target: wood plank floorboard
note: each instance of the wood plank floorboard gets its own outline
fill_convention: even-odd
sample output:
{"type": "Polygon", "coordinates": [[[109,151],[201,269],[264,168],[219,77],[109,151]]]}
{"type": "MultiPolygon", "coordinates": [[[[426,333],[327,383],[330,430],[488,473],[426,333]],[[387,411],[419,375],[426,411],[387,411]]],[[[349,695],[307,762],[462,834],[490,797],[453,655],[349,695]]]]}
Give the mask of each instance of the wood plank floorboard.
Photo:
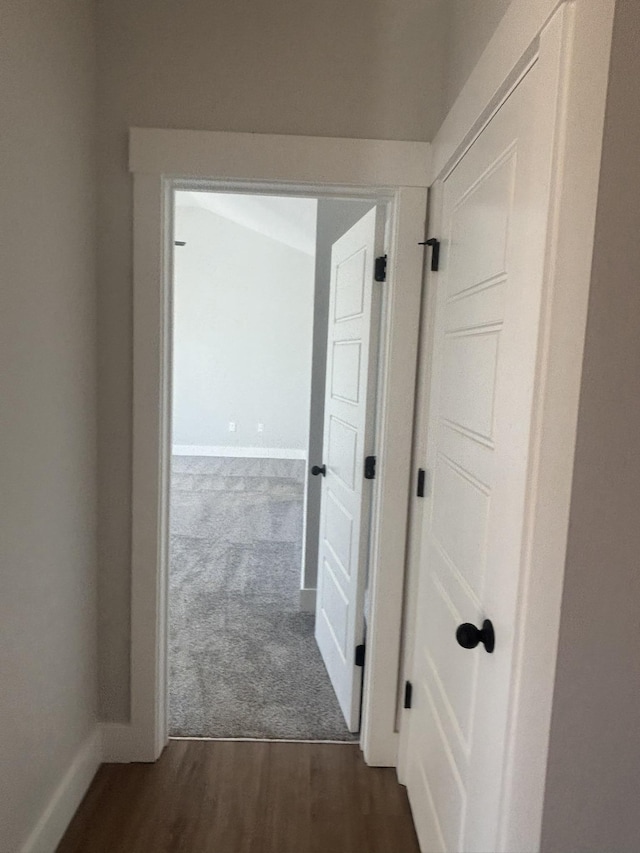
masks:
{"type": "Polygon", "coordinates": [[[405,789],[397,781],[395,769],[366,767],[358,745],[289,743],[172,741],[156,764],[102,765],[59,846],[56,853],[419,853],[405,789]]]}

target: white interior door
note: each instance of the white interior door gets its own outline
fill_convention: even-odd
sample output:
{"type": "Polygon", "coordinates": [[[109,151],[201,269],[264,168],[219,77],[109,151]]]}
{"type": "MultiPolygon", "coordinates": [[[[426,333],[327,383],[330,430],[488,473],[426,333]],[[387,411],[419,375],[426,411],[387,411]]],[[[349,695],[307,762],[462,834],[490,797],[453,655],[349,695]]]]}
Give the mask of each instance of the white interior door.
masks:
{"type": "Polygon", "coordinates": [[[321,506],[315,636],[349,730],[355,732],[359,730],[362,670],[355,662],[355,649],[364,639],[364,594],[366,582],[372,480],[365,479],[365,458],[374,454],[375,389],[381,284],[374,282],[375,257],[382,253],[382,226],[380,213],[375,207],[353,226],[332,248],[323,448],[324,473],[321,506]]]}
{"type": "Polygon", "coordinates": [[[517,678],[514,638],[520,575],[524,559],[528,475],[553,140],[553,93],[542,92],[533,67],[442,183],[439,230],[442,239],[440,272],[429,281],[436,288],[434,335],[427,451],[427,482],[416,611],[415,644],[410,674],[413,692],[407,753],[406,781],[422,851],[496,851],[512,679],[517,678]],[[463,622],[481,628],[485,619],[493,621],[496,648],[491,654],[482,642],[472,649],[459,646],[455,632],[463,622]]]}

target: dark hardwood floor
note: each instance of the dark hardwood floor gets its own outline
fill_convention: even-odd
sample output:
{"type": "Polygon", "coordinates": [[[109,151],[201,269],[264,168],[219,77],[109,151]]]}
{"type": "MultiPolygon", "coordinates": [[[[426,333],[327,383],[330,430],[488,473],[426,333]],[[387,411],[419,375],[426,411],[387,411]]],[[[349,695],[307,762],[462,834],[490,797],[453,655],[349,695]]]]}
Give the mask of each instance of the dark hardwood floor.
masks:
{"type": "Polygon", "coordinates": [[[286,743],[172,741],[156,764],[102,765],[58,848],[58,853],[419,853],[405,789],[397,783],[395,770],[365,766],[358,745],[286,743]]]}

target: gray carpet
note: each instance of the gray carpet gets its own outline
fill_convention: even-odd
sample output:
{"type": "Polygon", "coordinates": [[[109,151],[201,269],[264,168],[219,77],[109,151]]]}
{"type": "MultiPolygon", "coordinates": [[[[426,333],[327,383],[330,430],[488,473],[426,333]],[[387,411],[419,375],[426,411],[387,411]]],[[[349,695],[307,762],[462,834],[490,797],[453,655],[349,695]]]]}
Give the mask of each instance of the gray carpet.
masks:
{"type": "Polygon", "coordinates": [[[174,457],[172,463],[170,589],[170,734],[176,736],[233,737],[351,741],[313,635],[314,615],[299,611],[299,588],[302,539],[302,515],[305,462],[290,460],[203,457],[174,457]]]}

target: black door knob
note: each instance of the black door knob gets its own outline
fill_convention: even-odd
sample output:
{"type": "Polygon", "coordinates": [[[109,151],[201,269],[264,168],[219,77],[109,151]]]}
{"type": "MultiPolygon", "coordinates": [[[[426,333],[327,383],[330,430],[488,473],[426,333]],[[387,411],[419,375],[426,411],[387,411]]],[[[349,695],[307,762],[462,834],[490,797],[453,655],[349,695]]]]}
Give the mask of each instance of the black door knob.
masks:
{"type": "Polygon", "coordinates": [[[474,625],[470,623],[463,623],[457,628],[456,635],[456,639],[460,646],[467,649],[472,649],[477,647],[479,643],[483,643],[485,647],[486,652],[491,653],[494,651],[495,643],[495,635],[492,623],[489,619],[483,621],[482,629],[479,629],[474,625]]]}
{"type": "Polygon", "coordinates": [[[311,469],[311,474],[315,476],[319,475],[326,476],[326,464],[321,466],[314,465],[311,469]]]}

